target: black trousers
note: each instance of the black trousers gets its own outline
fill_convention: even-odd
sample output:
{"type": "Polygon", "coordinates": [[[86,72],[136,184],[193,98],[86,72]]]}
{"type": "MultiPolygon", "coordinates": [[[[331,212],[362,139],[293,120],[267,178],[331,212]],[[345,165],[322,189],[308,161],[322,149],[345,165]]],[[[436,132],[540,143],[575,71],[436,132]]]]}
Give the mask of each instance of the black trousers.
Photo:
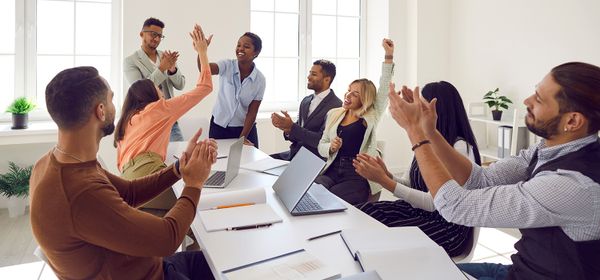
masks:
{"type": "Polygon", "coordinates": [[[163,258],[163,264],[164,280],[195,280],[214,279],[214,277],[202,252],[203,251],[187,251],[183,252],[180,252],[168,257],[163,258]]]}
{"type": "Polygon", "coordinates": [[[290,161],[291,159],[291,155],[290,151],[286,151],[284,152],[271,154],[270,156],[275,159],[290,161]]]}
{"type": "Polygon", "coordinates": [[[370,187],[368,181],[358,174],[356,172],[352,164],[353,157],[341,157],[336,158],[323,175],[318,176],[315,180],[315,182],[323,185],[331,192],[347,202],[354,205],[355,204],[367,202],[370,194],[370,187]]]}
{"type": "MultiPolygon", "coordinates": [[[[229,126],[224,128],[215,123],[214,122],[214,117],[211,117],[209,133],[209,137],[215,139],[226,139],[239,138],[242,131],[244,127],[233,127],[229,126]]],[[[255,123],[246,138],[255,145],[256,148],[259,148],[258,138],[256,125],[255,123]]]]}

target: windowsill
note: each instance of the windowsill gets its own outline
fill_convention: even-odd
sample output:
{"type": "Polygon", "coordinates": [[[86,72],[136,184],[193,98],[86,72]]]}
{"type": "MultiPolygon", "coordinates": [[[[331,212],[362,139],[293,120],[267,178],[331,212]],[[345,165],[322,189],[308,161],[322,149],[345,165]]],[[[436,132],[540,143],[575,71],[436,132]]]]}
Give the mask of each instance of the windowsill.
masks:
{"type": "Polygon", "coordinates": [[[4,122],[0,123],[0,145],[32,144],[33,143],[49,143],[56,142],[58,129],[55,123],[51,121],[29,121],[29,127],[25,129],[11,129],[12,124],[4,122]]]}

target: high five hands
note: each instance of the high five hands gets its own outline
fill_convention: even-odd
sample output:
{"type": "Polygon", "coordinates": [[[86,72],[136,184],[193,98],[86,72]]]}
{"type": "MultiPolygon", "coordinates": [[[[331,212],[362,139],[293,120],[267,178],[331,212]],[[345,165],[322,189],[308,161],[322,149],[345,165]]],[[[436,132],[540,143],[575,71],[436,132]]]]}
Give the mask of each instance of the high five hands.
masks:
{"type": "Polygon", "coordinates": [[[193,31],[189,33],[193,41],[193,46],[194,48],[199,54],[205,52],[210,44],[213,37],[212,33],[207,39],[200,25],[196,24],[195,23],[194,29],[193,31]]]}

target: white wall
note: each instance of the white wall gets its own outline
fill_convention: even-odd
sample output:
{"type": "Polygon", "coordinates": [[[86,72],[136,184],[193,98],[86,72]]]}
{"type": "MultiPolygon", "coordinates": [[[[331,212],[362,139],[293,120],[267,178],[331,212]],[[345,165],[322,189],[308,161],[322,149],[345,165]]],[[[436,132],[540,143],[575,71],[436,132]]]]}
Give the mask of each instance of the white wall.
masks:
{"type": "Polygon", "coordinates": [[[505,94],[512,98],[516,106],[523,108],[522,101],[534,92],[534,87],[552,67],[568,61],[583,61],[600,66],[600,16],[600,1],[588,0],[563,1],[559,0],[536,0],[522,1],[516,0],[494,1],[454,0],[451,7],[450,50],[450,80],[459,90],[465,102],[479,102],[484,93],[497,87],[505,94]]]}

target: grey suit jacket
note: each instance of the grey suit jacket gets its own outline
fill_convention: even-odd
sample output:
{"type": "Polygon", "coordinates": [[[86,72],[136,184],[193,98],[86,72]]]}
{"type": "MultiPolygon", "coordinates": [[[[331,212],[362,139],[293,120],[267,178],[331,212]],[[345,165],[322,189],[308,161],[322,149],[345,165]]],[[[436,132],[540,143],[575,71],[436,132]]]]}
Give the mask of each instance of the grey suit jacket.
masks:
{"type": "MultiPolygon", "coordinates": [[[[152,80],[156,86],[160,86],[167,99],[174,96],[174,89],[182,90],[185,85],[185,78],[178,67],[175,74],[171,75],[167,75],[167,73],[161,72],[152,62],[143,50],[141,48],[134,53],[126,58],[124,62],[124,71],[126,80],[130,85],[138,80],[146,78],[152,80]]],[[[162,56],[162,51],[158,51],[158,55],[162,56]]]]}
{"type": "Polygon", "coordinates": [[[342,101],[337,97],[332,89],[331,91],[314,110],[310,116],[308,116],[309,106],[315,94],[307,96],[301,101],[298,119],[292,126],[289,135],[284,135],[285,139],[291,141],[290,150],[290,156],[289,160],[291,160],[300,149],[302,147],[304,147],[312,152],[317,156],[321,157],[318,151],[318,145],[324,131],[327,112],[332,109],[342,106],[342,101]]]}

